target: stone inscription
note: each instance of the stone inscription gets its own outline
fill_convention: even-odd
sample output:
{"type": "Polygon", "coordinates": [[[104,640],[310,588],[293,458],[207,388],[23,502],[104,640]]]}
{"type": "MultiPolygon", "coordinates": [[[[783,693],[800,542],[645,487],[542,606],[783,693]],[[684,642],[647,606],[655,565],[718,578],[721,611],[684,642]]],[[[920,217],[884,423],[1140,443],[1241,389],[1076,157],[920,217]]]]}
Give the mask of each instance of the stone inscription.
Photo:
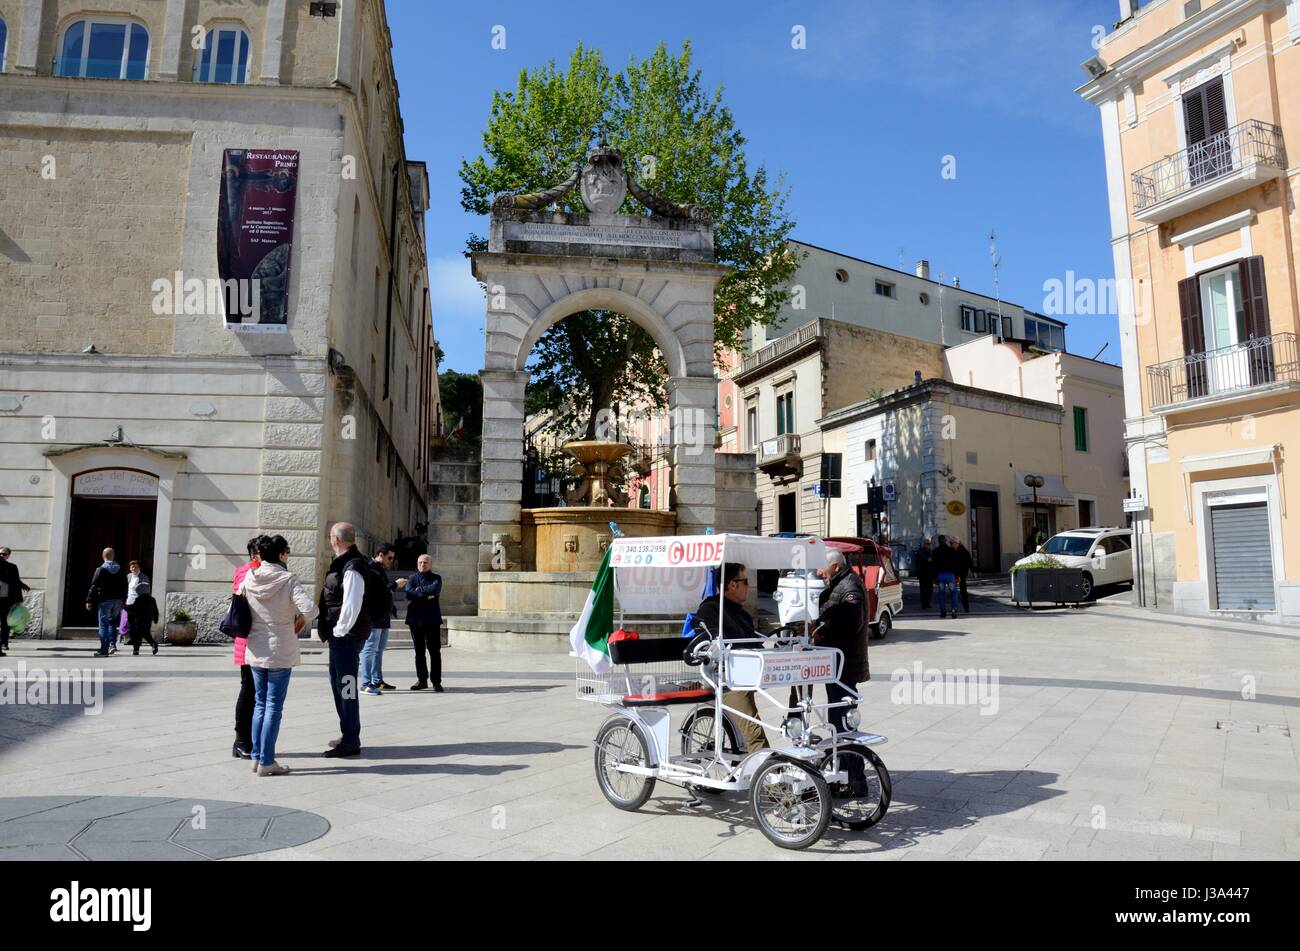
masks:
{"type": "Polygon", "coordinates": [[[663,231],[649,228],[570,225],[557,225],[538,223],[520,223],[507,229],[507,239],[528,241],[673,248],[686,248],[690,246],[689,241],[690,235],[674,231],[663,231]]]}

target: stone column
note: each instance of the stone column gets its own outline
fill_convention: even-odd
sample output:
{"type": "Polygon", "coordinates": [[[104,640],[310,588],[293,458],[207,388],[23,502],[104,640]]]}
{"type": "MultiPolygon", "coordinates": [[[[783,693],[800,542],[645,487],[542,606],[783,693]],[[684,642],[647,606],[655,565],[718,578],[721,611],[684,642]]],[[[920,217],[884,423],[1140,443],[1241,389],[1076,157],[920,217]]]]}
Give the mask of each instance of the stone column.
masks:
{"type": "Polygon", "coordinates": [[[286,11],[286,0],[270,0],[266,14],[264,44],[259,84],[276,85],[281,84],[280,71],[282,66],[284,26],[286,11]]]}
{"type": "Polygon", "coordinates": [[[517,569],[521,530],[524,400],[529,373],[521,370],[485,369],[479,373],[484,392],[482,453],[480,489],[479,571],[517,569]]]}
{"type": "Polygon", "coordinates": [[[354,87],[353,69],[358,27],[358,13],[357,8],[359,0],[343,0],[338,11],[338,24],[339,30],[334,83],[351,88],[354,87]]]}
{"type": "Polygon", "coordinates": [[[186,0],[167,0],[167,5],[158,74],[158,80],[174,82],[178,80],[183,48],[190,44],[185,43],[186,34],[184,32],[186,0]]]}
{"type": "Polygon", "coordinates": [[[714,528],[716,502],[715,441],[717,429],[716,398],[717,384],[713,376],[705,377],[675,377],[670,379],[668,392],[672,475],[671,482],[678,534],[703,534],[706,528],[714,528]]]}
{"type": "MultiPolygon", "coordinates": [[[[10,67],[15,74],[35,75],[37,71],[38,48],[43,22],[44,0],[25,0],[17,46],[16,54],[12,58],[14,64],[10,67]]],[[[11,37],[13,32],[13,25],[9,24],[11,37]]],[[[11,49],[14,45],[14,40],[10,39],[11,49]]],[[[56,47],[55,56],[60,54],[56,47]]]]}

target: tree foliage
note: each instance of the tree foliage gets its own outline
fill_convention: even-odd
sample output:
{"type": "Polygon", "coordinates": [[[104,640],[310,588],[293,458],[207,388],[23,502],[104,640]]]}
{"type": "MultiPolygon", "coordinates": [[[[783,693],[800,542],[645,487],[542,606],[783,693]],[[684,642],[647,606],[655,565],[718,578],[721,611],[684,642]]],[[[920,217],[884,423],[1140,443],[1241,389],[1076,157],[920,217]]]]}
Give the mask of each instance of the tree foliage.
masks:
{"type": "MultiPolygon", "coordinates": [[[[578,45],[565,70],[552,63],[520,74],[516,90],[494,93],[480,157],[461,162],[462,204],[467,211],[486,216],[495,195],[543,190],[564,181],[602,139],[622,153],[626,167],[646,190],[680,204],[700,203],[712,215],[716,260],[733,268],[715,291],[715,353],[738,347],[751,324],[771,324],[787,297],[785,286],[799,263],[785,242],[794,225],[785,212],[786,193],[761,164],[751,169],[744,153],[745,140],[724,102],[722,87],[707,91],[693,62],[689,42],[675,56],[661,43],[647,59],[632,59],[622,71],[612,74],[599,51],[578,45]]],[[[603,311],[586,311],[562,320],[544,333],[530,358],[530,409],[551,409],[559,420],[594,436],[597,412],[609,406],[665,405],[667,369],[648,334],[624,315],[603,311]]],[[[622,213],[648,214],[629,193],[622,213]]],[[[584,212],[580,198],[572,193],[561,210],[584,212]]],[[[486,248],[486,240],[473,234],[467,243],[470,251],[486,248]]]]}

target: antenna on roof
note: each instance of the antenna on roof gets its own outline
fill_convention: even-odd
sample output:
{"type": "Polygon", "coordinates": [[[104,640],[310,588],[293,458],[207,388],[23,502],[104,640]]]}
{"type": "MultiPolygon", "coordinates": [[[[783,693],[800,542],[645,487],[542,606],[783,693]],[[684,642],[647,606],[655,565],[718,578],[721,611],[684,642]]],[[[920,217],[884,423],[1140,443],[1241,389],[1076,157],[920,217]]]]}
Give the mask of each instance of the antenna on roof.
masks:
{"type": "Polygon", "coordinates": [[[1002,261],[997,251],[995,230],[991,230],[989,235],[990,245],[990,253],[994,279],[995,295],[998,307],[998,322],[997,335],[1002,338],[1003,323],[1002,302],[1000,296],[1000,269],[1002,261]]]}

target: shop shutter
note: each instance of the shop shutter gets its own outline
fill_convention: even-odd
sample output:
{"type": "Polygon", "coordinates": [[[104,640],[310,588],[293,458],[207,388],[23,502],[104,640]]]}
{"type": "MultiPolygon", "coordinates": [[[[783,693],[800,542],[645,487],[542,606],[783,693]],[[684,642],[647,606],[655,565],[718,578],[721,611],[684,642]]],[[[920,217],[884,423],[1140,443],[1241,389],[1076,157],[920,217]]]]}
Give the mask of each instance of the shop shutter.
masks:
{"type": "Polygon", "coordinates": [[[1275,600],[1270,531],[1267,502],[1240,505],[1215,506],[1210,509],[1211,533],[1214,558],[1216,605],[1219,610],[1275,611],[1275,600]]]}
{"type": "MultiPolygon", "coordinates": [[[[1199,279],[1194,277],[1178,282],[1184,352],[1188,357],[1203,353],[1205,349],[1204,328],[1202,320],[1199,279]]],[[[1206,367],[1203,359],[1189,360],[1185,363],[1186,382],[1186,399],[1194,399],[1207,393],[1206,367]]],[[[1178,400],[1181,380],[1173,382],[1174,394],[1164,394],[1178,400]]],[[[1158,403],[1162,401],[1159,394],[1153,394],[1153,400],[1158,403]]]]}

